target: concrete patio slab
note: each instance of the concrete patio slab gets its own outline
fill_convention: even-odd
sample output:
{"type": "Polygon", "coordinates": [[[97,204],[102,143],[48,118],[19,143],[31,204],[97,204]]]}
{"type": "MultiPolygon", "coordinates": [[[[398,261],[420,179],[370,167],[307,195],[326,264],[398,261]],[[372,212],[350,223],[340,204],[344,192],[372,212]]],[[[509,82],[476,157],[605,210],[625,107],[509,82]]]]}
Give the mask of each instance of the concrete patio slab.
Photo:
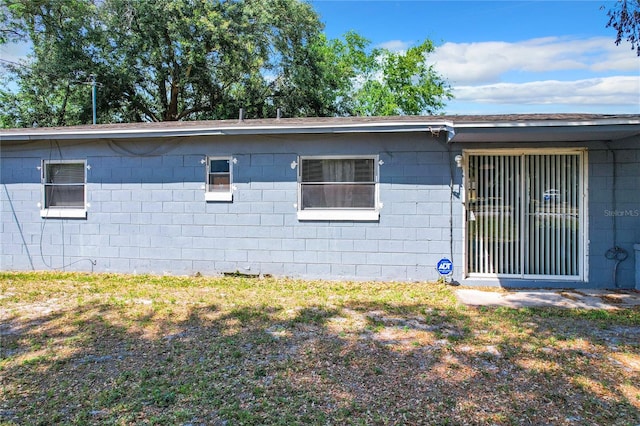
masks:
{"type": "Polygon", "coordinates": [[[464,288],[455,290],[456,296],[461,303],[470,306],[502,306],[515,308],[528,307],[555,307],[589,309],[611,309],[628,308],[640,306],[640,292],[632,290],[619,290],[615,291],[594,289],[558,290],[491,291],[486,289],[480,290],[464,288]]]}

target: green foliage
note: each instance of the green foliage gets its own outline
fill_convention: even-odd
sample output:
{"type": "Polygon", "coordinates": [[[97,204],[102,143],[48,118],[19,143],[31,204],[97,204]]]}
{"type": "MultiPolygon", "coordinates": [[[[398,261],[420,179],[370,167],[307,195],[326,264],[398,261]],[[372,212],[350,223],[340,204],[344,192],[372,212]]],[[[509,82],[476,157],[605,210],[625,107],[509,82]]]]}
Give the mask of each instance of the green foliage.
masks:
{"type": "Polygon", "coordinates": [[[128,122],[234,118],[243,107],[248,118],[274,117],[278,107],[288,116],[384,115],[433,113],[443,108],[443,99],[452,97],[446,84],[424,60],[434,47],[428,40],[404,53],[395,53],[382,49],[369,49],[369,41],[354,33],[345,34],[344,40],[327,40],[317,14],[308,3],[297,0],[200,1],[188,0],[6,0],[0,7],[0,17],[3,23],[0,42],[29,41],[33,49],[27,62],[19,64],[4,64],[8,71],[3,86],[19,87],[17,91],[0,89],[0,123],[3,127],[54,126],[92,123],[91,80],[94,75],[99,84],[97,100],[98,122],[128,122]]]}
{"type": "Polygon", "coordinates": [[[21,1],[9,0],[3,5],[0,16],[3,20],[3,41],[30,40],[33,46],[30,64],[14,64],[9,66],[13,80],[19,84],[21,90],[16,95],[6,90],[0,90],[0,99],[2,106],[2,125],[30,126],[34,123],[45,126],[63,125],[89,121],[91,117],[91,94],[89,89],[81,84],[87,79],[80,70],[92,70],[92,59],[87,53],[88,47],[96,41],[93,29],[97,16],[97,10],[91,2],[75,1],[21,1]]]}
{"type": "Polygon", "coordinates": [[[636,49],[636,53],[640,58],[640,0],[618,0],[616,4],[607,13],[609,20],[606,26],[614,28],[617,32],[615,43],[618,46],[624,38],[631,43],[631,50],[636,49]]]}
{"type": "Polygon", "coordinates": [[[359,115],[409,115],[434,114],[444,107],[443,98],[451,99],[452,95],[446,83],[437,73],[432,66],[427,65],[426,60],[428,54],[433,52],[434,47],[431,41],[427,40],[417,46],[411,47],[404,53],[395,53],[385,49],[374,49],[364,67],[371,74],[362,85],[355,90],[354,103],[354,112],[359,115]]]}
{"type": "MultiPolygon", "coordinates": [[[[44,126],[89,123],[91,115],[91,89],[86,83],[90,75],[95,75],[100,84],[97,108],[100,122],[159,121],[190,119],[222,119],[237,115],[238,108],[244,107],[250,117],[261,117],[275,114],[276,106],[283,106],[293,116],[304,112],[297,109],[302,101],[289,102],[290,93],[305,90],[304,82],[295,81],[291,68],[304,65],[298,60],[320,33],[321,25],[316,14],[308,4],[293,0],[246,1],[242,2],[175,0],[103,0],[72,0],[61,2],[54,0],[9,0],[2,10],[3,25],[10,30],[11,40],[29,40],[34,47],[29,65],[9,67],[20,89],[16,95],[3,90],[3,125],[29,126],[34,122],[44,126]]],[[[10,40],[7,34],[1,41],[10,40]]]]}
{"type": "Polygon", "coordinates": [[[436,72],[432,65],[427,65],[427,56],[435,50],[433,44],[429,39],[403,52],[395,52],[380,48],[368,49],[370,41],[351,31],[344,36],[344,42],[340,40],[328,41],[325,46],[327,61],[333,65],[333,71],[337,81],[336,88],[339,114],[371,116],[410,115],[435,114],[445,107],[444,100],[453,97],[447,82],[436,72]]]}

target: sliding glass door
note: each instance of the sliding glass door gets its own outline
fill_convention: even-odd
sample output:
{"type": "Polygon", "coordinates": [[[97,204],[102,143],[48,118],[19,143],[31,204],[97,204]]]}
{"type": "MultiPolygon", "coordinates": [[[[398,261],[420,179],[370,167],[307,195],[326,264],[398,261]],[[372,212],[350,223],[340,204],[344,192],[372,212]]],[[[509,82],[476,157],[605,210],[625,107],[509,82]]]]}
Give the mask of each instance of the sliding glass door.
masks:
{"type": "Polygon", "coordinates": [[[466,246],[466,271],[468,276],[532,277],[582,279],[584,266],[584,199],[583,194],[584,166],[584,152],[578,151],[570,153],[472,153],[466,154],[466,246]]]}

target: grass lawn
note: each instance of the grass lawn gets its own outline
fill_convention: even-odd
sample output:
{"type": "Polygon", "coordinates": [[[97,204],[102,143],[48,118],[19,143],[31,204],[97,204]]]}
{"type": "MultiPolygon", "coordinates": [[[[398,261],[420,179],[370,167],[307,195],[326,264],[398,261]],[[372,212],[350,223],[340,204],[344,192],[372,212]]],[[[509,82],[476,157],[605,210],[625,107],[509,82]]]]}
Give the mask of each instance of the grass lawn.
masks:
{"type": "Polygon", "coordinates": [[[459,305],[449,287],[433,283],[354,283],[241,278],[170,277],[58,273],[0,273],[0,424],[176,424],[181,425],[466,424],[639,425],[640,421],[640,309],[600,310],[471,308],[459,305]]]}

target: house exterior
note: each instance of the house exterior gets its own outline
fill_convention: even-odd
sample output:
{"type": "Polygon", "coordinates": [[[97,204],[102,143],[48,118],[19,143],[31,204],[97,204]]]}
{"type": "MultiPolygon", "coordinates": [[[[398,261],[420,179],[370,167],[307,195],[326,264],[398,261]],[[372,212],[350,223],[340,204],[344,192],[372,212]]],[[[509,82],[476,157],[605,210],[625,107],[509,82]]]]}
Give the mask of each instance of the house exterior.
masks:
{"type": "Polygon", "coordinates": [[[320,279],[423,281],[438,279],[441,275],[467,285],[496,285],[512,287],[634,288],[637,276],[633,244],[640,244],[640,115],[560,115],[321,118],[124,124],[54,128],[8,129],[0,131],[2,270],[62,270],[189,275],[235,273],[320,279]]]}

